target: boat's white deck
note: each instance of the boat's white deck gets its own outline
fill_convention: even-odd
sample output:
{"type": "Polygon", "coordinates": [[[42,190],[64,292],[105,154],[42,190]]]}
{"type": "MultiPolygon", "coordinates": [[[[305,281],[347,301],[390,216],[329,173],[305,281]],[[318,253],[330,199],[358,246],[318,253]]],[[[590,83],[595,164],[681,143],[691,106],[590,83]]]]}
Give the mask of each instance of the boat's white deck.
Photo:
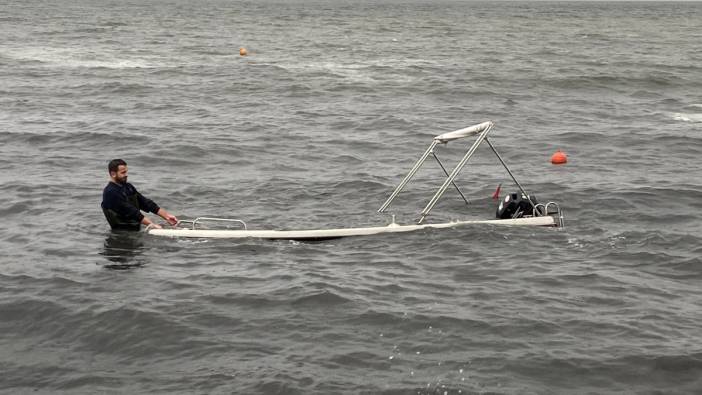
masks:
{"type": "Polygon", "coordinates": [[[414,225],[405,225],[391,224],[386,226],[308,230],[218,230],[177,228],[151,229],[147,230],[148,234],[156,236],[198,238],[247,238],[308,240],[337,238],[353,236],[363,236],[380,234],[409,232],[429,228],[448,228],[479,224],[522,226],[556,226],[554,218],[550,216],[524,218],[508,219],[458,221],[445,223],[414,225]]]}

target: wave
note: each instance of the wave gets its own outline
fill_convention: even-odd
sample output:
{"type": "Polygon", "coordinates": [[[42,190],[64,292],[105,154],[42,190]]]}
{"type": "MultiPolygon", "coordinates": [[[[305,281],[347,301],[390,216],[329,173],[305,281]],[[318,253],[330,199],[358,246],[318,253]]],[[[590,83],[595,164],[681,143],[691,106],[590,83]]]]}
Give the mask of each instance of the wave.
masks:
{"type": "MultiPolygon", "coordinates": [[[[655,276],[659,276],[682,281],[697,280],[702,279],[702,270],[699,269],[702,267],[702,259],[697,257],[686,258],[674,257],[676,258],[666,260],[658,259],[655,261],[660,262],[654,268],[646,269],[646,272],[655,276]]],[[[701,251],[696,251],[695,254],[699,255],[701,251]]]]}
{"type": "Polygon", "coordinates": [[[80,310],[70,309],[51,301],[32,299],[20,299],[0,304],[0,313],[3,317],[4,330],[9,333],[23,333],[40,338],[72,344],[75,349],[117,355],[123,358],[156,357],[160,355],[186,354],[188,349],[202,347],[208,348],[219,347],[218,342],[199,340],[200,330],[182,322],[182,317],[178,319],[162,312],[150,311],[133,306],[125,306],[99,311],[92,307],[80,310]]]}
{"type": "MultiPolygon", "coordinates": [[[[77,144],[96,145],[103,145],[108,146],[114,142],[115,135],[111,133],[88,131],[75,131],[71,132],[65,131],[54,131],[46,133],[20,132],[12,132],[0,131],[0,142],[7,144],[15,144],[20,143],[29,144],[33,146],[50,146],[55,149],[65,145],[73,147],[77,144]]],[[[145,144],[151,141],[148,136],[121,131],[119,136],[136,144],[145,144]]]]}
{"type": "Polygon", "coordinates": [[[327,290],[319,292],[316,292],[293,299],[290,303],[294,306],[308,307],[329,306],[336,306],[351,302],[352,301],[337,294],[327,290]]]}
{"type": "Polygon", "coordinates": [[[23,18],[11,16],[0,16],[0,22],[22,22],[26,19],[23,18]]]}
{"type": "Polygon", "coordinates": [[[309,391],[292,383],[288,380],[295,378],[290,377],[288,378],[282,378],[278,380],[264,379],[259,383],[250,387],[247,391],[240,388],[237,392],[241,389],[243,393],[250,392],[251,393],[268,394],[281,394],[302,395],[309,391]]]}
{"type": "Polygon", "coordinates": [[[542,82],[558,88],[579,90],[582,89],[605,89],[609,90],[614,88],[623,89],[621,88],[641,90],[642,88],[661,89],[668,87],[687,85],[690,82],[680,76],[673,74],[653,73],[648,75],[635,76],[629,75],[610,75],[606,74],[577,76],[555,77],[545,78],[542,82]]]}
{"type": "MultiPolygon", "coordinates": [[[[19,215],[28,212],[32,209],[33,205],[28,203],[13,203],[0,209],[0,216],[7,218],[8,217],[19,215]]],[[[5,191],[5,188],[2,188],[3,192],[5,191]]]]}
{"type": "Polygon", "coordinates": [[[18,61],[25,62],[36,62],[53,66],[72,68],[95,68],[118,69],[137,69],[141,68],[146,69],[166,66],[163,62],[158,62],[148,58],[133,58],[118,56],[112,53],[107,52],[103,53],[95,53],[91,51],[82,51],[69,48],[47,47],[25,47],[21,49],[10,49],[3,52],[4,57],[18,61]]]}
{"type": "Polygon", "coordinates": [[[375,181],[367,181],[361,180],[359,181],[344,181],[334,184],[332,187],[333,190],[341,192],[348,191],[353,191],[353,193],[369,193],[388,192],[388,186],[382,183],[375,181]]]}
{"type": "Polygon", "coordinates": [[[200,347],[220,347],[221,345],[213,340],[205,341],[200,338],[201,330],[183,322],[183,317],[176,318],[164,312],[150,311],[133,306],[124,306],[99,312],[89,311],[83,311],[66,321],[70,322],[80,318],[81,326],[86,332],[75,334],[80,345],[76,348],[108,354],[116,354],[128,359],[143,357],[173,356],[187,354],[188,350],[200,347]],[[104,330],[110,328],[109,332],[104,330]]]}

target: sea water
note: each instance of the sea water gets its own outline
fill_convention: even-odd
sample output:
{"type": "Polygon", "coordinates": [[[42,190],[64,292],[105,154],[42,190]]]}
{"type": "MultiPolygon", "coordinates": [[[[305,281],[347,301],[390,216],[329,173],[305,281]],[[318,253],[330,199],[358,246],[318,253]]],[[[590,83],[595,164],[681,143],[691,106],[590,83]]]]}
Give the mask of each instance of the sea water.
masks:
{"type": "MultiPolygon", "coordinates": [[[[697,393],[702,389],[702,260],[702,165],[702,3],[682,2],[273,1],[8,0],[0,4],[0,188],[0,393],[462,394],[697,393]],[[109,160],[118,157],[129,162],[129,180],[145,195],[182,219],[207,216],[242,218],[251,229],[302,229],[385,225],[391,218],[376,211],[436,135],[488,120],[496,122],[490,139],[524,187],[542,202],[557,201],[566,214],[566,229],[480,226],[308,243],[258,240],[181,240],[111,232],[99,208],[109,160]],[[568,164],[554,167],[548,159],[558,148],[568,155],[568,164]]],[[[456,180],[471,204],[449,189],[428,220],[492,219],[497,203],[490,197],[500,183],[503,195],[517,190],[488,147],[481,147],[456,180]]],[[[399,223],[412,223],[442,181],[443,173],[432,158],[390,208],[399,223]]],[[[471,143],[458,140],[436,150],[446,167],[454,166],[471,143]]]]}

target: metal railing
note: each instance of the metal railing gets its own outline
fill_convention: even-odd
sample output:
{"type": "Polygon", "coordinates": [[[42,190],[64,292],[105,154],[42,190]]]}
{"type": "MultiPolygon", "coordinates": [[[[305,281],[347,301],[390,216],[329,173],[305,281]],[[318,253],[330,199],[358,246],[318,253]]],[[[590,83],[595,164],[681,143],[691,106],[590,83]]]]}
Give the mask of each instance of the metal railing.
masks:
{"type": "Polygon", "coordinates": [[[234,222],[243,225],[245,231],[247,230],[247,226],[245,222],[241,220],[237,219],[222,218],[206,217],[199,217],[193,220],[179,220],[175,226],[177,226],[183,223],[187,223],[192,225],[191,228],[192,230],[196,230],[196,225],[202,221],[223,222],[234,222]]]}
{"type": "Polygon", "coordinates": [[[564,215],[562,210],[558,204],[552,201],[545,204],[541,203],[534,206],[533,211],[533,216],[548,216],[546,215],[555,216],[557,223],[558,228],[564,228],[564,215]],[[553,208],[553,211],[550,209],[553,208]]]}

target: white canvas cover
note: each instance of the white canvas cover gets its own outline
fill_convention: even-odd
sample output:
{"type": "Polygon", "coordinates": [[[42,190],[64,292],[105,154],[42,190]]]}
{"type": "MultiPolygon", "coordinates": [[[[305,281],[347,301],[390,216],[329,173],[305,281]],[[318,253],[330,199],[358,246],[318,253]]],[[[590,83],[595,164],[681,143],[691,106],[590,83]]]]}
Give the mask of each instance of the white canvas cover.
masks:
{"type": "Polygon", "coordinates": [[[465,128],[450,132],[445,133],[434,137],[434,140],[442,143],[446,143],[449,141],[457,139],[471,136],[476,135],[492,127],[493,125],[492,121],[487,121],[482,123],[465,128]]]}

